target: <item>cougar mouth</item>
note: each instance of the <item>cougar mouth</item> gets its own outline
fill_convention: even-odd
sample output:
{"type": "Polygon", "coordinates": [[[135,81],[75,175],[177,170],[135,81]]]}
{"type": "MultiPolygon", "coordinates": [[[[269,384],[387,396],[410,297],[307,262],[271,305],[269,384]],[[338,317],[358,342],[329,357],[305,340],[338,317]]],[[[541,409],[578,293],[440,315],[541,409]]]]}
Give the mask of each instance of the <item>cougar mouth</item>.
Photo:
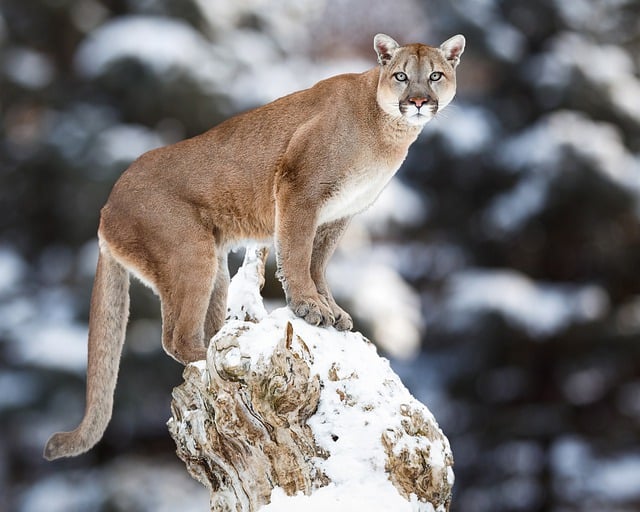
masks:
{"type": "Polygon", "coordinates": [[[399,107],[401,114],[411,122],[418,124],[424,124],[434,117],[438,110],[438,106],[437,102],[431,102],[427,104],[424,104],[419,107],[409,101],[405,101],[400,103],[399,107]]]}

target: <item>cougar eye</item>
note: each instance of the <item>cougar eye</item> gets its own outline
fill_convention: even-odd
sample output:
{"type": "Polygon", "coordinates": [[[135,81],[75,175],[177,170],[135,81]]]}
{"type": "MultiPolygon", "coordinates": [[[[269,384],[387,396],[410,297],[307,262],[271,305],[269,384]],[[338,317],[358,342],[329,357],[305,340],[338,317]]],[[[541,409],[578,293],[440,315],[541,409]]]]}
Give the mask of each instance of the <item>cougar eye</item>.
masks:
{"type": "Polygon", "coordinates": [[[430,81],[434,81],[434,82],[439,80],[442,78],[443,74],[442,72],[432,72],[429,77],[430,81]]]}
{"type": "Polygon", "coordinates": [[[408,80],[408,79],[407,75],[403,72],[398,72],[394,74],[394,78],[398,81],[400,82],[404,82],[408,80]]]}

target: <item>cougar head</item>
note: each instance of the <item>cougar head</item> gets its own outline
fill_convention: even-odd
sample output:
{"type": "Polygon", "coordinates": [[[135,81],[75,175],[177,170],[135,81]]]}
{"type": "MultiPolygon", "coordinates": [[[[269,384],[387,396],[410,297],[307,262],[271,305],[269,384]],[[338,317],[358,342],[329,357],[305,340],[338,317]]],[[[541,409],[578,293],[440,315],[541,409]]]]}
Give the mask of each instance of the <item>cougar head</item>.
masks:
{"type": "Polygon", "coordinates": [[[424,125],[438,112],[451,102],[456,93],[456,76],[455,71],[465,47],[465,38],[461,35],[454,36],[437,47],[420,44],[401,46],[392,38],[384,34],[377,34],[374,39],[374,46],[381,67],[377,93],[377,101],[382,110],[393,117],[400,118],[412,125],[424,125]]]}

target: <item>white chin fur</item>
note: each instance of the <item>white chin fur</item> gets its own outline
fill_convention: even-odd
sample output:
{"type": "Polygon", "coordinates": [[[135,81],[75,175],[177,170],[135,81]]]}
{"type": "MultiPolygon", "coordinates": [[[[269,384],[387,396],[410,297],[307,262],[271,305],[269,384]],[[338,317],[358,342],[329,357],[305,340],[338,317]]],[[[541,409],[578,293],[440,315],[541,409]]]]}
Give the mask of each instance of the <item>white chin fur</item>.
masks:
{"type": "Polygon", "coordinates": [[[418,108],[412,105],[408,109],[403,115],[409,124],[416,125],[423,125],[432,119],[434,115],[432,111],[428,108],[418,110],[418,108]]]}
{"type": "Polygon", "coordinates": [[[432,112],[428,112],[424,114],[418,113],[411,115],[404,115],[405,119],[409,124],[413,125],[417,125],[421,126],[424,125],[433,118],[432,112]]]}

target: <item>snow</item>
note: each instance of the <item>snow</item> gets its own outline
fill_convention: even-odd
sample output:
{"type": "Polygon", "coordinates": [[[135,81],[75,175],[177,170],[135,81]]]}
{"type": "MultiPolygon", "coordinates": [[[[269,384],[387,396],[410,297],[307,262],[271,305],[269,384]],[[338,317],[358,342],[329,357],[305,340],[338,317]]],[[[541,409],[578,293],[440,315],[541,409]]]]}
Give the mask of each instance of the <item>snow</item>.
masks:
{"type": "Polygon", "coordinates": [[[0,246],[0,297],[1,297],[17,290],[17,286],[26,273],[26,266],[23,261],[15,251],[7,247],[0,246]]]}
{"type": "MultiPolygon", "coordinates": [[[[339,249],[328,265],[327,279],[338,302],[345,302],[346,309],[364,323],[385,352],[395,358],[410,358],[419,350],[423,328],[420,296],[400,275],[400,268],[394,268],[390,261],[393,256],[387,251],[384,258],[371,240],[371,230],[364,227],[375,223],[384,224],[412,225],[420,220],[424,212],[420,198],[410,188],[394,179],[382,193],[379,201],[361,215],[356,216],[344,237],[339,249]],[[394,205],[401,205],[394,209],[394,205]]],[[[251,265],[243,265],[231,282],[228,297],[228,317],[242,320],[248,317],[258,320],[267,316],[259,291],[252,281],[247,279],[256,273],[254,260],[251,265]]],[[[261,244],[248,244],[246,255],[254,253],[261,244]]]]}
{"type": "Polygon", "coordinates": [[[563,493],[571,497],[590,497],[609,504],[631,502],[640,499],[640,452],[632,450],[625,455],[610,459],[596,454],[586,441],[577,436],[566,436],[558,439],[553,445],[551,451],[551,463],[553,470],[557,472],[557,480],[562,483],[563,493]]]}
{"type": "Polygon", "coordinates": [[[163,145],[163,141],[158,134],[142,125],[124,124],[118,124],[112,126],[101,132],[98,136],[95,146],[95,159],[103,164],[111,163],[115,164],[122,163],[128,164],[144,153],[163,145]]]}
{"type": "Polygon", "coordinates": [[[153,510],[157,512],[165,512],[177,510],[185,512],[198,512],[206,510],[208,494],[202,486],[190,478],[178,461],[157,460],[132,457],[125,457],[116,460],[99,469],[87,471],[70,470],[66,471],[62,470],[39,481],[24,495],[18,508],[22,512],[61,512],[110,509],[121,510],[153,510]]]}
{"type": "Polygon", "coordinates": [[[489,110],[482,107],[468,105],[462,102],[456,102],[437,115],[432,122],[428,123],[420,136],[427,137],[433,134],[440,135],[452,153],[459,156],[465,156],[483,151],[495,140],[498,122],[489,110]]]}
{"type": "Polygon", "coordinates": [[[24,338],[21,343],[15,343],[16,359],[23,364],[35,365],[40,367],[62,369],[80,375],[85,375],[87,360],[87,342],[88,330],[85,324],[66,322],[53,321],[49,323],[38,323],[31,327],[24,327],[20,333],[24,338]]]}
{"type": "Polygon", "coordinates": [[[587,79],[590,88],[594,88],[602,97],[599,101],[604,101],[613,107],[619,115],[636,123],[640,123],[640,102],[636,101],[640,94],[640,79],[635,75],[632,57],[620,46],[601,44],[584,35],[571,32],[564,32],[555,37],[549,51],[534,62],[532,70],[536,70],[535,79],[542,85],[552,85],[564,89],[571,88],[572,71],[576,71],[587,79]],[[606,66],[593,64],[595,62],[606,62],[606,66]]]}
{"type": "Polygon", "coordinates": [[[417,227],[424,223],[428,215],[428,205],[424,197],[394,176],[372,205],[356,217],[352,222],[362,222],[370,235],[384,235],[390,231],[391,226],[396,225],[406,227],[417,227]]]}
{"type": "Polygon", "coordinates": [[[620,131],[616,126],[609,123],[592,121],[584,113],[573,111],[556,111],[543,118],[524,132],[513,137],[507,141],[501,150],[498,159],[501,164],[517,171],[528,170],[550,175],[560,171],[557,166],[563,150],[570,149],[593,163],[596,170],[609,180],[640,194],[640,168],[635,158],[625,148],[620,131]],[[588,141],[599,141],[596,145],[588,141]]]}
{"type": "MultiPolygon", "coordinates": [[[[240,350],[229,350],[225,356],[225,368],[246,364],[256,365],[267,364],[279,339],[273,332],[284,332],[287,324],[292,323],[295,334],[301,338],[310,349],[313,361],[312,374],[320,374],[324,383],[317,412],[310,419],[308,423],[319,446],[331,454],[327,460],[319,458],[314,462],[330,479],[333,484],[309,495],[285,499],[281,490],[274,491],[274,502],[261,510],[284,512],[290,510],[320,510],[330,504],[333,510],[354,510],[354,503],[360,504],[358,510],[383,511],[434,511],[430,505],[414,500],[410,502],[400,496],[386,474],[385,467],[387,459],[381,440],[382,434],[395,428],[402,429],[401,408],[392,404],[411,404],[411,408],[419,408],[425,418],[435,422],[432,414],[414,399],[390,368],[388,361],[379,357],[374,346],[354,332],[341,333],[332,328],[320,328],[310,325],[298,318],[287,308],[279,308],[257,324],[234,321],[228,322],[214,339],[222,339],[241,328],[245,331],[236,336],[240,350]],[[344,406],[345,399],[352,406],[344,406]]],[[[445,455],[451,453],[448,443],[437,441],[431,444],[429,466],[436,468],[445,468],[445,455]]],[[[408,446],[413,442],[427,442],[424,437],[416,441],[410,438],[401,440],[397,449],[408,446]]],[[[301,350],[298,342],[293,342],[294,350],[301,350]]],[[[448,477],[453,481],[453,472],[448,477]]]]}
{"type": "Polygon", "coordinates": [[[50,512],[66,512],[72,510],[89,510],[101,501],[102,493],[100,484],[95,480],[93,472],[76,472],[71,479],[69,474],[57,474],[44,479],[35,484],[23,498],[18,510],[33,512],[41,510],[46,510],[50,512]]]}
{"type": "Polygon", "coordinates": [[[491,203],[483,215],[486,223],[499,233],[514,233],[524,225],[527,221],[543,211],[550,191],[550,183],[547,178],[535,175],[521,179],[513,189],[506,193],[498,195],[491,203]]]}
{"type": "Polygon", "coordinates": [[[227,319],[231,318],[241,320],[250,319],[254,321],[259,321],[268,315],[264,306],[260,292],[260,288],[256,283],[260,282],[263,278],[264,266],[260,258],[259,252],[262,248],[266,248],[268,244],[249,243],[246,248],[244,261],[229,285],[227,304],[227,319]]]}
{"type": "Polygon", "coordinates": [[[609,387],[609,380],[602,368],[594,367],[571,372],[563,378],[562,387],[563,394],[570,403],[580,406],[584,406],[593,403],[603,398],[609,387]]]}
{"type": "Polygon", "coordinates": [[[338,301],[347,303],[347,310],[366,323],[374,338],[386,352],[394,357],[407,358],[415,355],[419,348],[423,326],[422,322],[420,298],[416,291],[391,267],[375,262],[363,252],[351,253],[346,256],[336,255],[327,268],[327,278],[338,301]]]}
{"type": "MultiPolygon", "coordinates": [[[[198,82],[205,91],[224,91],[234,103],[228,114],[265,103],[292,92],[309,87],[320,80],[339,73],[363,71],[372,67],[372,61],[348,58],[318,65],[302,55],[296,55],[295,45],[308,41],[308,35],[304,33],[292,37],[281,31],[268,35],[249,30],[224,31],[215,44],[207,40],[193,27],[179,20],[154,16],[130,15],[112,19],[91,32],[82,42],[75,56],[75,68],[83,77],[94,78],[106,72],[113,63],[125,59],[133,59],[143,64],[166,80],[176,76],[186,76],[198,82]],[[280,43],[293,46],[286,48],[293,53],[284,60],[280,43]]],[[[222,15],[234,17],[241,16],[241,9],[235,7],[222,15]]],[[[288,18],[290,23],[296,15],[290,10],[288,18]]],[[[205,14],[213,10],[203,5],[205,14]]],[[[281,20],[273,22],[275,26],[283,24],[281,20]]],[[[214,7],[213,11],[221,11],[214,7]]]]}
{"type": "Polygon", "coordinates": [[[568,170],[562,165],[564,152],[571,151],[590,163],[589,167],[603,179],[636,198],[640,216],[640,158],[628,152],[623,142],[620,130],[610,123],[593,121],[582,113],[574,111],[556,111],[542,118],[530,128],[506,140],[500,147],[497,157],[499,165],[511,172],[523,173],[522,177],[514,188],[498,196],[490,203],[485,212],[485,221],[498,233],[512,233],[519,229],[530,219],[545,208],[549,193],[553,190],[554,182],[562,173],[575,172],[585,172],[583,167],[568,170]]]}
{"type": "Polygon", "coordinates": [[[48,57],[40,53],[25,47],[17,47],[6,50],[4,57],[3,68],[8,77],[16,83],[24,87],[32,89],[40,89],[45,87],[50,84],[54,77],[55,71],[54,66],[48,57]]]}
{"type": "Polygon", "coordinates": [[[210,88],[224,80],[226,67],[220,65],[221,56],[216,54],[216,49],[197,31],[186,23],[176,19],[150,16],[123,16],[107,22],[91,33],[81,44],[75,57],[75,66],[80,74],[86,77],[95,77],[105,72],[108,66],[120,59],[131,58],[143,63],[159,75],[185,74],[194,78],[210,88]]]}
{"type": "Polygon", "coordinates": [[[471,24],[481,29],[486,40],[487,47],[498,57],[507,61],[515,62],[522,56],[525,46],[525,36],[512,25],[506,22],[500,13],[497,0],[462,0],[454,4],[458,14],[471,24]]]}
{"type": "Polygon", "coordinates": [[[6,371],[0,374],[0,389],[2,389],[2,394],[0,394],[0,411],[15,407],[24,407],[35,402],[41,391],[40,383],[34,380],[27,372],[15,371],[6,371]]]}
{"type": "Polygon", "coordinates": [[[426,278],[436,281],[444,279],[453,273],[465,267],[468,259],[464,252],[459,246],[448,243],[436,241],[425,242],[421,240],[407,243],[390,242],[386,243],[377,243],[370,251],[372,261],[386,266],[395,270],[405,277],[413,281],[426,278]]]}
{"type": "Polygon", "coordinates": [[[234,78],[234,84],[232,90],[227,91],[231,96],[236,109],[244,109],[267,103],[292,92],[308,88],[319,81],[338,74],[360,72],[366,71],[372,67],[372,61],[353,59],[338,60],[319,65],[300,57],[292,56],[284,61],[280,59],[275,60],[275,55],[273,60],[255,61],[251,62],[251,73],[238,73],[234,78]],[[260,83],[260,87],[256,88],[256,83],[260,83]]]}
{"type": "Polygon", "coordinates": [[[492,25],[491,30],[487,30],[486,37],[488,46],[493,52],[497,56],[507,61],[515,63],[521,58],[524,52],[526,41],[525,36],[513,26],[503,21],[495,21],[492,25]]]}
{"type": "MultiPolygon", "coordinates": [[[[407,501],[398,492],[388,478],[385,468],[387,457],[381,441],[383,434],[393,433],[397,440],[396,450],[430,442],[430,459],[427,463],[433,468],[446,468],[445,458],[451,454],[448,441],[430,441],[424,436],[411,437],[397,433],[404,432],[402,408],[420,411],[425,420],[435,423],[435,418],[425,406],[415,400],[390,367],[387,360],[378,356],[375,346],[356,332],[339,332],[332,328],[315,327],[298,318],[287,308],[280,308],[261,318],[259,323],[229,320],[213,340],[225,340],[230,333],[238,344],[225,352],[224,368],[269,364],[274,349],[281,337],[272,334],[284,332],[289,322],[293,327],[292,351],[302,351],[301,338],[311,353],[311,374],[319,374],[323,383],[318,409],[308,422],[318,446],[330,454],[327,459],[315,458],[314,464],[329,477],[332,484],[316,491],[310,496],[287,497],[278,487],[273,492],[272,503],[260,510],[274,512],[328,510],[342,511],[365,510],[373,512],[404,511],[436,512],[432,506],[414,499],[407,501]]],[[[249,287],[257,288],[254,269],[251,263],[234,277],[230,289],[230,317],[241,316],[244,311],[261,311],[260,294],[246,292],[249,287]],[[243,303],[232,296],[236,293],[242,294],[243,303]]],[[[453,472],[447,467],[449,483],[453,483],[453,472]]],[[[203,373],[205,367],[201,362],[197,367],[203,373]]]]}
{"type": "Polygon", "coordinates": [[[562,0],[555,0],[554,3],[563,20],[571,26],[575,27],[586,24],[593,19],[594,11],[601,2],[595,3],[590,0],[572,0],[570,3],[562,0]]]}
{"type": "Polygon", "coordinates": [[[511,270],[490,270],[473,269],[460,272],[451,277],[447,284],[446,323],[455,328],[463,327],[473,321],[473,314],[493,312],[500,314],[508,322],[519,328],[526,330],[532,337],[543,338],[550,336],[575,323],[592,321],[602,317],[609,311],[609,301],[606,292],[596,285],[566,285],[536,282],[521,273],[511,270]]]}
{"type": "MultiPolygon", "coordinates": [[[[17,363],[60,369],[81,375],[85,373],[87,352],[87,325],[76,321],[73,316],[75,310],[73,296],[68,289],[56,286],[43,287],[34,297],[23,297],[18,295],[5,303],[0,303],[0,331],[10,342],[7,347],[7,352],[10,358],[17,363]]],[[[12,268],[14,263],[6,264],[12,260],[0,257],[0,282],[3,274],[2,269],[4,259],[5,268],[12,268]]],[[[2,289],[0,285],[0,300],[2,297],[2,289]]],[[[14,277],[19,278],[19,270],[14,277]]],[[[22,266],[18,263],[16,269],[22,266]]]]}
{"type": "Polygon", "coordinates": [[[428,208],[423,198],[394,176],[371,207],[353,218],[341,241],[337,251],[330,261],[326,273],[328,282],[338,302],[345,304],[345,309],[365,324],[380,347],[393,358],[410,358],[419,350],[423,328],[420,298],[416,291],[405,280],[399,272],[409,266],[394,264],[399,256],[382,250],[381,244],[373,239],[377,236],[384,236],[396,227],[414,227],[423,223],[428,214],[428,208]]]}
{"type": "Polygon", "coordinates": [[[331,484],[314,492],[312,496],[298,495],[290,498],[280,487],[273,490],[270,504],[260,509],[261,512],[298,512],[302,510],[306,512],[359,512],[363,511],[372,512],[385,512],[389,511],[400,512],[410,512],[416,510],[424,512],[437,512],[430,503],[419,503],[415,498],[410,502],[399,497],[389,482],[382,481],[378,478],[372,477],[360,483],[349,486],[338,486],[331,484]]]}

